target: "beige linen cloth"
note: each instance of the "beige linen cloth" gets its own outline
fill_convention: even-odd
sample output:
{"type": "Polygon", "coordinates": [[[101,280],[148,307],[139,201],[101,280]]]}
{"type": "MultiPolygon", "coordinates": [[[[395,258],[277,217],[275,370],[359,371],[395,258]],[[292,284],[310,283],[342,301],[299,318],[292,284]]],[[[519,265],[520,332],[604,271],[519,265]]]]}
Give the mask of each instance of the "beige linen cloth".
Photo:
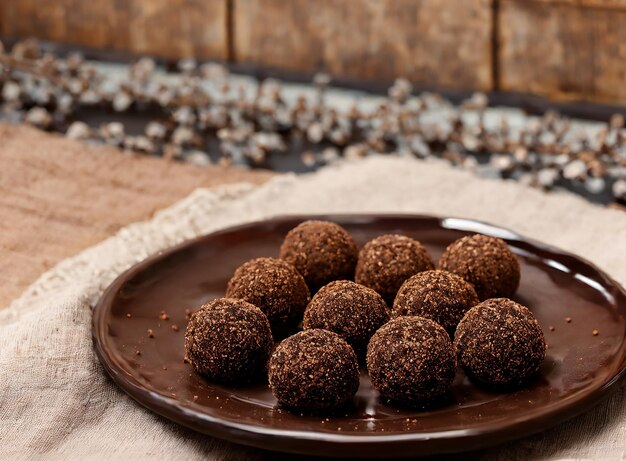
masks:
{"type": "MultiPolygon", "coordinates": [[[[305,177],[283,176],[257,188],[244,184],[212,190],[198,190],[179,203],[158,213],[152,220],[128,226],[109,239],[61,263],[45,274],[7,309],[0,312],[0,459],[266,459],[278,459],[280,455],[223,442],[180,427],[144,409],[123,393],[105,375],[91,348],[91,309],[107,285],[122,271],[148,256],[185,239],[236,224],[282,214],[333,212],[380,212],[423,213],[479,219],[513,229],[525,235],[578,254],[596,263],[621,283],[626,285],[626,213],[594,206],[571,194],[547,194],[509,182],[483,180],[435,161],[420,162],[409,159],[381,157],[341,165],[305,177]]],[[[626,456],[626,393],[623,389],[585,415],[538,435],[472,454],[473,459],[560,459],[567,458],[622,459],[626,456]]]]}

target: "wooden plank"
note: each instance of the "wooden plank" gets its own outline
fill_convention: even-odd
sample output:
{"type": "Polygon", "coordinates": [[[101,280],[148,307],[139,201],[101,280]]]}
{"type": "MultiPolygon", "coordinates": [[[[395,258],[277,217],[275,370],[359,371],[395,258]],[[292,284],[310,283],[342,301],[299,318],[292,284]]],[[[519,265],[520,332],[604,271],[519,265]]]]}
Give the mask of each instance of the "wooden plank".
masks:
{"type": "Polygon", "coordinates": [[[147,54],[175,59],[186,57],[225,60],[227,56],[226,7],[227,0],[89,0],[22,0],[17,1],[3,1],[3,13],[0,20],[3,35],[15,37],[33,37],[65,43],[99,48],[120,50],[138,54],[147,54]]]}
{"type": "Polygon", "coordinates": [[[204,167],[168,162],[158,158],[129,155],[110,147],[97,147],[39,131],[31,127],[0,124],[0,259],[0,310],[16,297],[42,273],[58,262],[104,239],[129,223],[150,218],[155,211],[171,204],[187,195],[197,187],[207,187],[243,181],[257,183],[263,182],[274,174],[266,171],[252,171],[238,168],[204,167]]]}
{"type": "Polygon", "coordinates": [[[226,0],[129,0],[130,50],[137,53],[153,54],[171,58],[193,57],[202,58],[214,58],[225,60],[227,56],[226,29],[227,17],[226,0]]]}
{"type": "Polygon", "coordinates": [[[64,0],[57,8],[62,9],[66,30],[66,36],[56,40],[66,41],[96,48],[111,48],[128,43],[128,19],[125,6],[116,0],[104,1],[64,0]]]}
{"type": "Polygon", "coordinates": [[[624,11],[593,11],[593,19],[591,23],[593,32],[594,46],[593,66],[594,70],[594,82],[592,99],[610,102],[626,104],[626,1],[624,11]]]}
{"type": "Polygon", "coordinates": [[[500,88],[505,91],[515,91],[535,93],[556,99],[583,99],[611,103],[626,103],[626,15],[626,0],[606,2],[588,0],[573,3],[560,0],[502,0],[500,8],[499,46],[500,78],[500,88]],[[625,8],[618,8],[622,3],[625,8]]]}
{"type": "Polygon", "coordinates": [[[403,75],[419,85],[458,89],[494,89],[532,93],[563,100],[576,99],[613,103],[626,103],[626,0],[501,0],[497,21],[497,59],[492,59],[492,0],[356,0],[338,2],[331,0],[161,0],[59,0],[0,1],[0,33],[9,36],[34,36],[55,41],[171,58],[192,57],[207,59],[228,59],[231,44],[233,56],[242,63],[307,73],[323,70],[341,78],[360,80],[388,81],[403,75]],[[233,5],[233,30],[227,31],[229,2],[233,5]]]}
{"type": "Polygon", "coordinates": [[[443,87],[490,90],[492,86],[491,55],[491,0],[354,0],[348,1],[318,0],[311,2],[304,0],[234,0],[234,53],[238,62],[305,72],[323,70],[340,77],[364,80],[390,80],[403,75],[418,84],[443,87]]]}
{"type": "Polygon", "coordinates": [[[527,2],[533,2],[555,4],[567,4],[576,7],[610,8],[622,9],[626,8],[626,0],[527,0],[527,2]]]}

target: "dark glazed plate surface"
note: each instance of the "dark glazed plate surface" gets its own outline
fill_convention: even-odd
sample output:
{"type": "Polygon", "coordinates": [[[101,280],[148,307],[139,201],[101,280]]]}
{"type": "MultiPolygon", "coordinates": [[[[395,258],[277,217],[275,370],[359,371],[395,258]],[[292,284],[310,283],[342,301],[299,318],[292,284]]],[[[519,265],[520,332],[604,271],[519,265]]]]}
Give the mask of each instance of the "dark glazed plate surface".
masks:
{"type": "Polygon", "coordinates": [[[522,260],[522,282],[515,299],[531,308],[544,330],[549,349],[538,378],[527,388],[502,395],[474,388],[460,371],[453,386],[453,401],[447,406],[423,412],[395,408],[378,401],[365,374],[350,414],[328,417],[294,415],[278,408],[266,384],[237,389],[215,385],[198,376],[183,361],[185,308],[194,308],[211,299],[223,295],[227,281],[236,267],[254,256],[276,256],[284,234],[307,217],[286,217],[242,226],[192,240],[141,263],[118,278],[108,289],[94,310],[93,333],[96,353],[114,381],[141,404],[165,417],[206,434],[257,447],[303,454],[377,457],[410,456],[467,450],[501,442],[542,430],[586,410],[623,381],[626,363],[626,294],[614,281],[590,264],[566,253],[520,237],[510,231],[474,221],[416,216],[351,216],[320,217],[338,222],[350,231],[359,245],[382,233],[402,233],[422,241],[437,258],[447,244],[465,234],[477,232],[503,237],[522,260]],[[158,319],[161,309],[169,313],[169,321],[158,319]],[[154,330],[154,338],[148,338],[147,329],[154,330]],[[178,333],[171,328],[172,323],[181,327],[178,333]],[[600,335],[591,335],[596,328],[600,335]]]}

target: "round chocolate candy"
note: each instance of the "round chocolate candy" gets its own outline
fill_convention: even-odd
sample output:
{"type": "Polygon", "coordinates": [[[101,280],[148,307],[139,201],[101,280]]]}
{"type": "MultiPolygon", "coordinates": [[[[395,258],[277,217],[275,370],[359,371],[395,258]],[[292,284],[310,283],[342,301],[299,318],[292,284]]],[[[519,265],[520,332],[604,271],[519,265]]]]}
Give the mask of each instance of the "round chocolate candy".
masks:
{"type": "Polygon", "coordinates": [[[380,393],[382,397],[399,404],[414,407],[434,405],[442,401],[447,395],[456,373],[456,364],[453,346],[448,334],[440,325],[431,320],[415,316],[402,316],[392,320],[379,329],[370,340],[367,351],[367,367],[372,384],[380,393]]]}
{"type": "Polygon", "coordinates": [[[272,392],[280,404],[291,409],[306,412],[326,412],[343,406],[353,398],[359,386],[359,372],[357,358],[352,348],[338,335],[330,331],[319,329],[311,329],[295,334],[280,343],[271,357],[269,364],[269,383],[272,392]]]}
{"type": "Polygon", "coordinates": [[[271,330],[267,318],[260,309],[243,300],[224,298],[219,298],[208,303],[192,314],[185,333],[185,344],[186,360],[191,363],[195,370],[212,381],[237,385],[245,384],[260,378],[265,370],[273,345],[271,330]]]}
{"type": "Polygon", "coordinates": [[[529,309],[507,298],[492,298],[477,305],[467,312],[457,327],[454,343],[459,364],[472,381],[490,388],[503,389],[519,387],[528,381],[537,373],[546,353],[546,345],[541,328],[529,309]]]}
{"type": "Polygon", "coordinates": [[[360,251],[355,276],[355,281],[377,291],[390,306],[393,302],[397,291],[406,280],[417,273],[435,268],[434,262],[422,244],[418,241],[402,235],[391,234],[380,236],[366,243],[360,251]]]}
{"type": "Polygon", "coordinates": [[[510,297],[516,292],[520,281],[520,265],[516,256],[502,239],[479,234],[475,234],[458,239],[447,247],[439,262],[439,268],[457,274],[473,285],[480,300],[496,297],[510,297]]]}
{"type": "Polygon", "coordinates": [[[245,263],[236,269],[233,276],[228,283],[226,297],[242,299],[258,307],[267,316],[275,338],[283,337],[294,329],[301,322],[304,311],[310,299],[309,291],[304,279],[292,265],[283,260],[272,258],[257,258],[245,263]]]}
{"type": "Polygon", "coordinates": [[[321,288],[313,298],[307,307],[304,316],[303,325],[304,329],[319,328],[335,332],[347,341],[354,349],[359,358],[364,358],[368,342],[375,331],[389,320],[389,309],[380,295],[371,289],[351,281],[342,280],[333,282],[321,288]]]}
{"type": "Polygon", "coordinates": [[[334,280],[353,279],[358,253],[358,248],[349,233],[343,228],[335,223],[324,221],[306,221],[291,230],[286,236],[280,248],[280,258],[285,260],[294,266],[304,277],[312,293],[316,292],[319,288],[334,280]]]}
{"type": "Polygon", "coordinates": [[[433,320],[445,328],[452,338],[457,325],[466,312],[479,302],[477,295],[472,285],[453,273],[439,270],[431,270],[418,273],[406,281],[399,290],[394,302],[392,313],[392,317],[405,316],[419,316],[433,320]]]}

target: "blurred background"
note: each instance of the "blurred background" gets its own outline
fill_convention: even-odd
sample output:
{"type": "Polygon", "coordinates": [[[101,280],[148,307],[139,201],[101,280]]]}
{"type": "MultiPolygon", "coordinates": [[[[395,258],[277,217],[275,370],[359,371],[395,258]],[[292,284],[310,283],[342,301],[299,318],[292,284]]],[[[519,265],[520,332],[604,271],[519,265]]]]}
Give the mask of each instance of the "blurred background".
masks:
{"type": "Polygon", "coordinates": [[[477,170],[485,176],[519,179],[542,188],[565,186],[601,203],[624,201],[623,160],[597,156],[621,145],[626,99],[626,0],[255,0],[57,0],[0,0],[2,121],[23,122],[50,131],[59,131],[72,138],[108,144],[127,150],[206,166],[214,163],[282,171],[307,172],[342,158],[387,153],[444,157],[454,165],[477,170]],[[591,123],[573,128],[572,120],[608,122],[608,128],[590,135],[591,123]],[[518,111],[488,111],[487,107],[508,107],[518,111]],[[543,122],[523,117],[544,116],[543,122]],[[329,88],[346,90],[329,94],[329,88]]]}
{"type": "Polygon", "coordinates": [[[95,0],[88,2],[76,0],[2,0],[0,34],[9,39],[33,37],[71,46],[87,47],[92,51],[118,51],[127,56],[149,55],[171,60],[186,58],[227,62],[251,69],[262,67],[303,74],[323,70],[342,80],[383,83],[402,75],[418,86],[456,90],[500,91],[529,93],[561,100],[581,100],[623,104],[626,100],[626,27],[626,2],[622,0],[320,0],[95,0]]]}
{"type": "Polygon", "coordinates": [[[6,229],[1,240],[0,274],[13,295],[52,263],[102,239],[129,222],[145,218],[197,188],[244,181],[258,183],[283,172],[308,173],[342,160],[354,161],[374,155],[398,155],[417,159],[438,159],[486,178],[512,180],[546,191],[566,189],[603,206],[624,209],[626,202],[626,0],[90,0],[0,0],[0,186],[5,192],[0,201],[2,218],[29,232],[6,229]]]}

